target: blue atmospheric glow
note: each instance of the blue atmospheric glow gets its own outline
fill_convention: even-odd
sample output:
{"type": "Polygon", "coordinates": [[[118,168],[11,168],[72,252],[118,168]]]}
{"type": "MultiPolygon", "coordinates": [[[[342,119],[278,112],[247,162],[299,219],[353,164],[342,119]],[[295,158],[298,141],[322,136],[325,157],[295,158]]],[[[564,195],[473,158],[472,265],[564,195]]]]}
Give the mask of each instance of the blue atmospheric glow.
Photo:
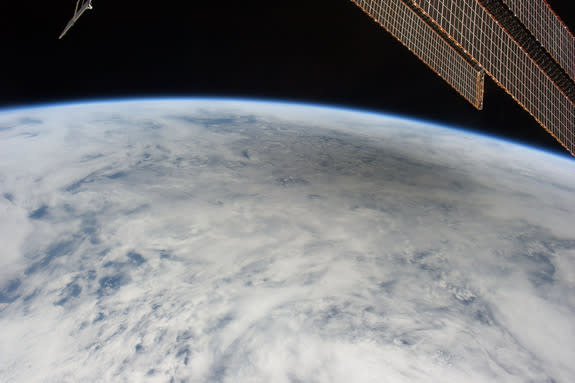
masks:
{"type": "Polygon", "coordinates": [[[93,99],[75,100],[49,103],[43,103],[32,105],[23,105],[14,107],[0,108],[0,113],[19,110],[53,108],[80,105],[124,103],[144,102],[195,101],[241,102],[245,103],[282,105],[314,108],[369,115],[379,118],[390,118],[412,123],[419,124],[441,129],[456,131],[477,137],[479,137],[523,148],[530,151],[538,152],[564,160],[573,161],[573,157],[567,154],[554,153],[549,150],[532,146],[518,142],[508,138],[499,137],[491,134],[479,133],[462,126],[448,125],[442,124],[436,121],[388,112],[384,112],[367,109],[350,107],[345,105],[340,105],[316,103],[307,103],[299,101],[287,100],[278,100],[251,98],[247,97],[243,98],[211,96],[167,96],[165,97],[129,97],[113,99],[93,99]]]}

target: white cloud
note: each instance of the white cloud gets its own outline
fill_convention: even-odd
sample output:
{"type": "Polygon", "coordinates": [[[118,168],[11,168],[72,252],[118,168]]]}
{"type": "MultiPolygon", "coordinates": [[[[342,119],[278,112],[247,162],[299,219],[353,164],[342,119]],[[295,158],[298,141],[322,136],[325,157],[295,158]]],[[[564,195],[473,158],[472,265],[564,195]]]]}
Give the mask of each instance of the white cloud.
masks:
{"type": "Polygon", "coordinates": [[[327,109],[257,103],[201,101],[157,101],[84,105],[5,112],[0,117],[11,129],[0,132],[0,192],[10,197],[0,198],[0,241],[2,248],[0,279],[13,274],[23,282],[10,293],[15,300],[0,307],[0,381],[169,381],[171,377],[196,382],[312,382],[517,381],[572,378],[570,345],[575,340],[572,302],[575,239],[570,231],[575,203],[573,163],[484,138],[392,118],[327,109]],[[39,119],[43,124],[19,123],[39,119]],[[540,310],[530,316],[531,306],[540,310]]]}

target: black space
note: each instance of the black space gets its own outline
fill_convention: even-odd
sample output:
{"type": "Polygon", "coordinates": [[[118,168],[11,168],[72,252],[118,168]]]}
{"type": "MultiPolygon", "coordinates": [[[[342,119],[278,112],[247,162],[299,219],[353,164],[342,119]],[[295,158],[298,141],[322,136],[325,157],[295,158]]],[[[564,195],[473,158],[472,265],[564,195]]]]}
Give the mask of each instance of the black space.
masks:
{"type": "MultiPolygon", "coordinates": [[[[0,7],[0,107],[99,99],[165,96],[218,96],[284,100],[346,106],[409,116],[457,126],[503,137],[566,155],[566,151],[508,96],[491,81],[487,81],[484,111],[477,111],[398,42],[376,24],[349,0],[296,0],[281,2],[254,0],[247,2],[223,0],[215,2],[180,1],[148,2],[93,0],[94,9],[86,13],[63,40],[56,39],[73,12],[75,0],[37,2],[3,1],[0,7]]],[[[547,0],[573,32],[575,21],[572,0],[547,0]]]]}

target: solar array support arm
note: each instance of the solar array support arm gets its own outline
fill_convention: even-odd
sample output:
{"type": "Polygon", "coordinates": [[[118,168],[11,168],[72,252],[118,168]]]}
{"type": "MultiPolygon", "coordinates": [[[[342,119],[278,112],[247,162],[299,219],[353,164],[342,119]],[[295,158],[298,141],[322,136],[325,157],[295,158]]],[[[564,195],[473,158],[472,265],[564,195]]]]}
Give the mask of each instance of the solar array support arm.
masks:
{"type": "Polygon", "coordinates": [[[60,33],[59,39],[61,39],[83,14],[86,10],[94,9],[91,3],[92,0],[77,0],[77,1],[73,17],[70,20],[61,34],[60,33]]]}

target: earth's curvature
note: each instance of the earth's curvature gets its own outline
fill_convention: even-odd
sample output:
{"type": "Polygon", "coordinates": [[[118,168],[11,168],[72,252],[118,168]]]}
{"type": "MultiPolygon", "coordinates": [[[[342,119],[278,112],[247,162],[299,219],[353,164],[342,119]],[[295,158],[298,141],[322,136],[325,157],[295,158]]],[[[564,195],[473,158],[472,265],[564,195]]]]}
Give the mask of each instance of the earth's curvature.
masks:
{"type": "Polygon", "coordinates": [[[302,105],[224,100],[138,100],[11,110],[0,112],[0,382],[312,382],[575,382],[575,161],[466,132],[394,117],[302,105]]]}

